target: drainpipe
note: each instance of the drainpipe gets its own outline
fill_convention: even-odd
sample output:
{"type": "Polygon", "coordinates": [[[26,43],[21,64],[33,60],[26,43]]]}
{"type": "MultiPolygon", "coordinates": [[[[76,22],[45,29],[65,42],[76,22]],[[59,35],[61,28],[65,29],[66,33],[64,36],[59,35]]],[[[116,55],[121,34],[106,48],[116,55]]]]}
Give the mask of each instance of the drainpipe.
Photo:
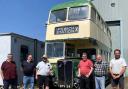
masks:
{"type": "Polygon", "coordinates": [[[121,49],[122,55],[120,56],[124,57],[123,50],[123,20],[121,18],[120,23],[120,29],[121,41],[121,49]]]}

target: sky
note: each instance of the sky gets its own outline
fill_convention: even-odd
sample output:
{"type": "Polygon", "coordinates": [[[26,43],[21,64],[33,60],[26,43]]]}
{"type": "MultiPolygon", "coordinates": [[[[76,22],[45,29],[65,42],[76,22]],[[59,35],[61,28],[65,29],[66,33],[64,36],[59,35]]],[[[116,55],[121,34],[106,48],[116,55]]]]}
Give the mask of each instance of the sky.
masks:
{"type": "Polygon", "coordinates": [[[46,29],[45,28],[45,24],[47,20],[49,11],[53,6],[58,4],[61,3],[69,1],[70,0],[0,0],[0,33],[9,33],[11,32],[19,34],[33,38],[44,41],[45,39],[45,33],[46,29]]]}

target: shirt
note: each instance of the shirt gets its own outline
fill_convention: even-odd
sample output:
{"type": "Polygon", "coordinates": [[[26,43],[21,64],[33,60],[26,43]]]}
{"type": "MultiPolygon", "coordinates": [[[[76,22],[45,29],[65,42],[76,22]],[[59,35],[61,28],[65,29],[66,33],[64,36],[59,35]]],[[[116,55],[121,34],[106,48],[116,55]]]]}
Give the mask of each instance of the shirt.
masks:
{"type": "Polygon", "coordinates": [[[35,64],[33,62],[29,62],[25,61],[22,63],[23,72],[25,76],[33,76],[34,74],[35,64]]]}
{"type": "Polygon", "coordinates": [[[84,61],[82,59],[78,65],[78,68],[80,68],[80,74],[83,75],[88,75],[91,69],[92,66],[93,68],[93,64],[91,60],[88,59],[84,61]]]}
{"type": "Polygon", "coordinates": [[[122,67],[126,67],[127,65],[124,58],[115,59],[115,58],[111,60],[110,63],[110,67],[112,68],[112,72],[115,74],[120,74],[120,73],[122,69],[122,67]]]}
{"type": "Polygon", "coordinates": [[[36,67],[37,69],[37,75],[41,75],[48,76],[48,74],[52,68],[51,64],[50,63],[46,63],[42,61],[38,63],[36,67]]]}
{"type": "Polygon", "coordinates": [[[16,79],[17,77],[16,65],[14,61],[11,62],[5,61],[2,63],[1,69],[3,73],[3,76],[5,80],[16,79]]]}
{"type": "Polygon", "coordinates": [[[108,72],[108,67],[109,69],[108,63],[104,61],[99,61],[101,62],[95,62],[95,66],[94,64],[95,69],[94,70],[95,76],[105,76],[108,72]]]}

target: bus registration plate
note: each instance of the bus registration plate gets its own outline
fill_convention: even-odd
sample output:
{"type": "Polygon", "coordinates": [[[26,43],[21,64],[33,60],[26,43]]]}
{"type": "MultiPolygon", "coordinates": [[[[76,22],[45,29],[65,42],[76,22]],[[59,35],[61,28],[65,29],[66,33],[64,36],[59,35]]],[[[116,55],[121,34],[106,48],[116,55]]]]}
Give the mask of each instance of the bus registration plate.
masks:
{"type": "Polygon", "coordinates": [[[70,26],[66,26],[56,27],[54,33],[56,35],[63,34],[67,34],[78,33],[79,31],[79,26],[77,25],[72,25],[70,26]]]}

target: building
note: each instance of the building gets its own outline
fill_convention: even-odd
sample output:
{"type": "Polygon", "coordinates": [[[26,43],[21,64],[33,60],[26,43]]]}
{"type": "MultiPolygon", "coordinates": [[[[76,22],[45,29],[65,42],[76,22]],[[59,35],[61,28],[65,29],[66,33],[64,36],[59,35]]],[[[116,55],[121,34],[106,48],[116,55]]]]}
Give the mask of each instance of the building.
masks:
{"type": "Polygon", "coordinates": [[[93,2],[99,12],[103,18],[107,23],[111,31],[112,41],[112,53],[114,49],[117,48],[121,49],[122,55],[125,58],[127,63],[128,63],[128,38],[127,40],[128,34],[128,27],[127,22],[128,24],[128,10],[126,9],[128,1],[126,0],[93,0],[93,2]]]}
{"type": "MultiPolygon", "coordinates": [[[[32,54],[35,62],[38,62],[43,54],[44,54],[44,42],[38,41],[40,40],[30,38],[28,37],[13,33],[2,33],[4,34],[0,34],[0,67],[3,61],[5,61],[8,53],[12,53],[14,56],[14,61],[16,62],[18,74],[19,83],[20,83],[22,79],[21,64],[22,61],[26,60],[27,53],[28,54],[32,54]]],[[[2,80],[0,75],[0,85],[2,85],[2,80]]]]}

